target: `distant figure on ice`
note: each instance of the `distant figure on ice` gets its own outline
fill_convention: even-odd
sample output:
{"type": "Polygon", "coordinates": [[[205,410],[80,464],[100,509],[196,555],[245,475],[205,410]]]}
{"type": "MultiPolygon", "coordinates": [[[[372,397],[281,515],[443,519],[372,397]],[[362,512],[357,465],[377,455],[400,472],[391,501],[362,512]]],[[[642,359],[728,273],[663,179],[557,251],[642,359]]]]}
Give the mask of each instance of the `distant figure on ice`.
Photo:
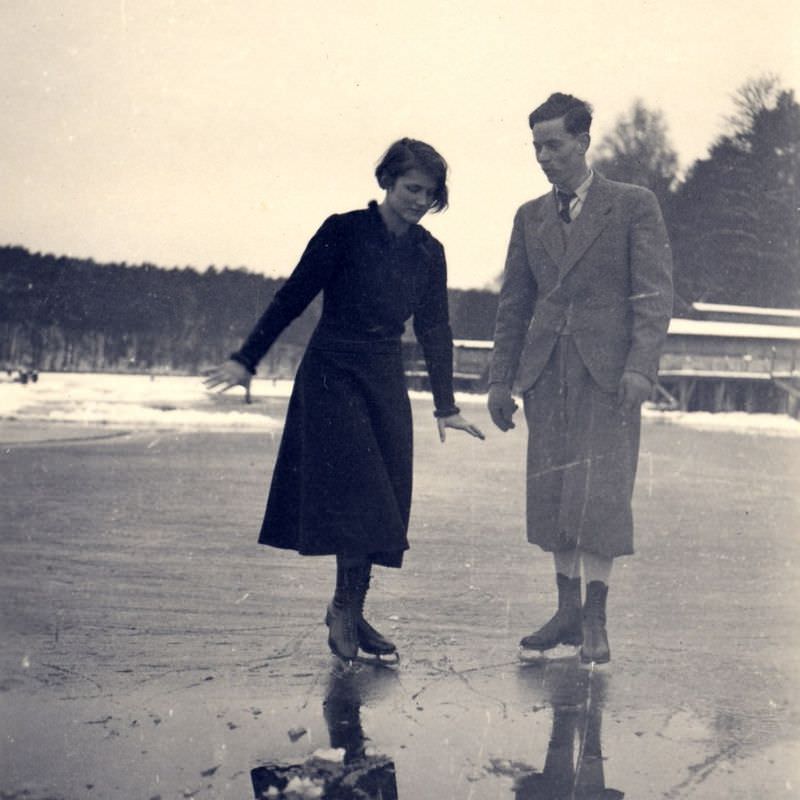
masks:
{"type": "Polygon", "coordinates": [[[632,495],[639,448],[641,403],[650,396],[672,309],[671,253],[663,219],[655,195],[641,187],[610,181],[590,169],[585,156],[590,143],[591,106],[570,95],[555,93],[529,115],[535,157],[554,190],[521,206],[514,219],[497,313],[488,403],[493,422],[504,432],[514,427],[512,384],[522,393],[528,432],[527,481],[527,540],[554,554],[559,609],[545,625],[520,641],[523,650],[547,651],[560,644],[581,645],[581,661],[603,663],[611,659],[606,629],[606,598],[614,558],[633,553],[632,495]],[[585,605],[581,606],[581,565],[586,583],[585,605]]]}
{"type": "MultiPolygon", "coordinates": [[[[24,385],[28,384],[30,382],[35,384],[38,380],[38,374],[37,370],[32,368],[22,367],[17,370],[17,375],[12,379],[16,382],[18,382],[24,385]]],[[[11,375],[11,370],[9,369],[7,374],[11,375]]]]}
{"type": "Polygon", "coordinates": [[[324,296],[323,311],[296,375],[259,540],[263,544],[295,550],[303,555],[336,555],[336,588],[325,618],[329,628],[328,644],[335,655],[348,662],[361,651],[375,656],[396,655],[396,646],[366,622],[362,613],[373,564],[400,568],[406,548],[412,485],[412,422],[399,341],[406,321],[413,314],[415,332],[426,357],[440,439],[444,442],[446,428],[461,430],[482,439],[484,434],[462,417],[454,401],[452,378],[452,338],[448,316],[445,255],[442,245],[417,223],[429,210],[440,211],[447,207],[446,162],[430,144],[403,138],[389,147],[374,173],[385,195],[381,203],[370,202],[368,208],[330,216],[312,238],[295,270],[275,297],[239,351],[207,377],[206,387],[248,386],[256,366],[285,327],[302,312],[321,290],[324,296]]]}

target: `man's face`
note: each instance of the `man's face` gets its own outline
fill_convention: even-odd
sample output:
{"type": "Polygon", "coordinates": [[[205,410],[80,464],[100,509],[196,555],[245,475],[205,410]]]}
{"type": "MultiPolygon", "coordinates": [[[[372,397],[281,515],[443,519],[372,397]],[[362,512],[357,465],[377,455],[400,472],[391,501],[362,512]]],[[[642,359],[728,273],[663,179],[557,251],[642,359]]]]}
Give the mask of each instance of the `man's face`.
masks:
{"type": "Polygon", "coordinates": [[[561,118],[535,123],[532,131],[534,148],[537,160],[548,180],[559,188],[573,190],[579,185],[587,170],[585,154],[589,143],[589,134],[572,134],[565,130],[563,116],[561,118]]]}

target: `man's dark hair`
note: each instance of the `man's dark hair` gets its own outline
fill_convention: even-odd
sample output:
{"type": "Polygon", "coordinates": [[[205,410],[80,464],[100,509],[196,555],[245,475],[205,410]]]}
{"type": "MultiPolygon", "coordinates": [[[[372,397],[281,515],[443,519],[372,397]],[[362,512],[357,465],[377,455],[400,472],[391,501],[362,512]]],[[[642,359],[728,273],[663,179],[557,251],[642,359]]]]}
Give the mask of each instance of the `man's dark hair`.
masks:
{"type": "Polygon", "coordinates": [[[564,125],[567,132],[573,135],[589,132],[592,120],[592,108],[590,104],[571,95],[558,92],[550,95],[546,101],[531,112],[529,116],[529,125],[532,130],[534,124],[564,117],[564,125]]]}

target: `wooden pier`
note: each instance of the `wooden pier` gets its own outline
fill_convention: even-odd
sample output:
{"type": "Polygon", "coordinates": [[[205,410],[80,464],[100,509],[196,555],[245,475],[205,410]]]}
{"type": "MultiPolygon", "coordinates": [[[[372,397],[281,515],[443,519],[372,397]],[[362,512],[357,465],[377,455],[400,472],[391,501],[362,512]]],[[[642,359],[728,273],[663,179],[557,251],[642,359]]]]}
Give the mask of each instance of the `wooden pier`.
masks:
{"type": "MultiPolygon", "coordinates": [[[[800,309],[779,309],[696,303],[693,307],[693,318],[674,318],[671,322],[660,362],[659,377],[652,399],[657,403],[681,410],[732,411],[783,413],[796,417],[800,414],[800,309]]],[[[491,340],[454,340],[454,375],[456,388],[463,391],[486,391],[488,384],[488,368],[492,345],[491,340]]],[[[419,348],[412,342],[406,342],[407,377],[411,388],[427,388],[427,375],[419,348]]]]}

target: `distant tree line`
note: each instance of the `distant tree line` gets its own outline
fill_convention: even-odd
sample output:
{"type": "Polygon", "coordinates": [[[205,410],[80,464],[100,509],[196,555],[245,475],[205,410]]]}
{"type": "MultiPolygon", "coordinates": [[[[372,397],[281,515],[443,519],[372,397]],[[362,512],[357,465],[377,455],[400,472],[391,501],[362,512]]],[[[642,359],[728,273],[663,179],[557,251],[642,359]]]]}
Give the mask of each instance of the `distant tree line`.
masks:
{"type": "MultiPolygon", "coordinates": [[[[0,363],[12,366],[27,364],[42,369],[123,369],[135,371],[178,370],[193,373],[224,358],[237,347],[283,282],[239,269],[163,269],[150,265],[98,264],[93,261],[33,254],[20,247],[0,247],[0,363]]],[[[303,346],[319,314],[316,303],[284,333],[283,346],[303,346]]]]}
{"type": "MultiPolygon", "coordinates": [[[[698,161],[679,179],[678,158],[670,144],[664,116],[638,101],[594,147],[594,166],[608,177],[647,186],[658,195],[672,239],[675,259],[676,315],[688,315],[693,301],[800,308],[800,240],[798,182],[800,178],[800,109],[791,90],[782,89],[776,76],[767,76],[747,82],[734,96],[736,112],[728,121],[728,131],[713,143],[706,158],[698,161]]],[[[31,253],[19,246],[0,248],[0,364],[48,369],[171,370],[195,373],[233,352],[284,281],[238,269],[163,269],[152,265],[98,264],[91,261],[31,253]]],[[[492,290],[449,290],[451,321],[455,339],[488,339],[492,337],[497,298],[492,290]]],[[[286,330],[264,363],[272,373],[290,371],[319,317],[319,300],[286,330]]]]}
{"type": "MultiPolygon", "coordinates": [[[[151,265],[99,264],[92,261],[31,253],[22,247],[0,247],[0,364],[12,368],[27,366],[42,370],[78,370],[179,371],[194,374],[223,359],[237,347],[286,279],[273,279],[240,269],[163,269],[151,265]]],[[[497,298],[492,292],[450,290],[454,334],[461,338],[491,338],[497,298]]],[[[291,372],[319,317],[321,303],[317,299],[284,333],[263,364],[269,372],[291,372]]]]}

